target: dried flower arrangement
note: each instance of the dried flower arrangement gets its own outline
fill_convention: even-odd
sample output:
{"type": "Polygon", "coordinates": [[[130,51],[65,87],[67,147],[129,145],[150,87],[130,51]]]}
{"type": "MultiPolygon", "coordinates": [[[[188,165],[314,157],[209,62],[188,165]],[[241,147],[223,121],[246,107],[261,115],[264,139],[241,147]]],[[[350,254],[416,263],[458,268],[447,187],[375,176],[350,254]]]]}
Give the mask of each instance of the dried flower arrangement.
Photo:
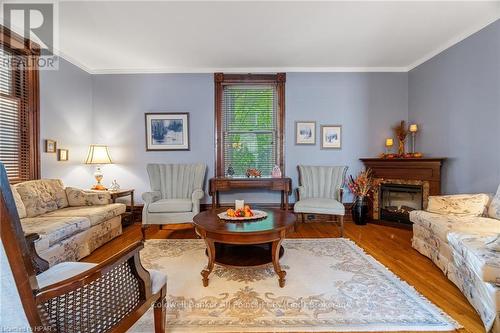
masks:
{"type": "Polygon", "coordinates": [[[351,192],[357,197],[364,197],[368,195],[377,185],[378,187],[378,182],[373,176],[372,170],[368,168],[364,171],[362,171],[358,174],[356,178],[349,176],[348,184],[347,185],[351,192]]]}
{"type": "Polygon", "coordinates": [[[393,127],[394,132],[399,141],[399,145],[398,154],[402,157],[405,153],[405,144],[408,134],[408,130],[406,126],[405,121],[401,121],[400,124],[393,127]]]}

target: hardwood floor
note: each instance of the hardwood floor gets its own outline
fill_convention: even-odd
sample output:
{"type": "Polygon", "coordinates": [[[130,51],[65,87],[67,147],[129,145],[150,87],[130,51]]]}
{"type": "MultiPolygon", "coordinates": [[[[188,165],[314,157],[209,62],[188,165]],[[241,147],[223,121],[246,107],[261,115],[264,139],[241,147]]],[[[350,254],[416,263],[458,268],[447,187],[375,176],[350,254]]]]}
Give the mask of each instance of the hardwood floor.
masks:
{"type": "MultiPolygon", "coordinates": [[[[458,332],[484,332],[481,320],[475,311],[458,289],[443,274],[431,261],[411,248],[412,230],[399,229],[386,226],[371,224],[364,226],[358,226],[350,222],[345,223],[345,237],[352,240],[402,279],[406,281],[435,304],[441,308],[464,327],[458,332]]],[[[123,235],[103,246],[82,261],[95,262],[101,262],[127,245],[141,239],[140,225],[136,224],[125,228],[123,235]]],[[[289,235],[289,238],[319,238],[338,237],[338,228],[331,223],[319,222],[311,223],[298,223],[295,232],[289,235]]],[[[194,229],[190,227],[179,230],[159,230],[155,227],[150,227],[147,233],[146,238],[195,238],[194,229]]]]}

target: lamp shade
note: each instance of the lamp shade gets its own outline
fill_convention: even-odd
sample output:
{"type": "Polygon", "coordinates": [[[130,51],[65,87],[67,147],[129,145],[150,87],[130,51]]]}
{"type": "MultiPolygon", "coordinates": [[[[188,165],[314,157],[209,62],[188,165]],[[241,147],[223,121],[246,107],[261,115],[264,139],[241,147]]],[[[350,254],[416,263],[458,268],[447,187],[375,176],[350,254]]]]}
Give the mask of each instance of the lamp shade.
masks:
{"type": "Polygon", "coordinates": [[[409,131],[413,133],[417,132],[418,130],[418,125],[416,124],[411,124],[409,128],[409,131]]]}
{"type": "Polygon", "coordinates": [[[85,164],[110,164],[113,162],[112,161],[109,154],[108,147],[105,145],[90,145],[89,148],[86,160],[85,159],[85,164]]]}
{"type": "Polygon", "coordinates": [[[392,138],[387,138],[386,141],[385,145],[388,147],[389,147],[393,146],[394,143],[392,138]]]}

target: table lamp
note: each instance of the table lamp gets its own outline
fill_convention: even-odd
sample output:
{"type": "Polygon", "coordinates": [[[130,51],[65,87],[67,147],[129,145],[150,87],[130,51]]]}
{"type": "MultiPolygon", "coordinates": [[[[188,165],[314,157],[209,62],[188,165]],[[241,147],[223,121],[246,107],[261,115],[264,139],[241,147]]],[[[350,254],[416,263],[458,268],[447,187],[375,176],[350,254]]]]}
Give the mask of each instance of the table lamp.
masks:
{"type": "Polygon", "coordinates": [[[411,134],[412,140],[411,151],[414,155],[415,153],[415,139],[416,133],[418,130],[418,125],[416,124],[411,124],[409,127],[409,131],[411,134]]]}
{"type": "Polygon", "coordinates": [[[99,145],[91,144],[89,148],[86,160],[85,159],[85,164],[97,164],[96,170],[94,176],[97,182],[92,188],[92,190],[107,190],[106,187],[101,184],[101,181],[103,177],[103,174],[101,170],[101,164],[111,164],[112,162],[108,151],[108,147],[105,145],[99,145]]]}
{"type": "Polygon", "coordinates": [[[387,138],[385,142],[386,152],[386,154],[389,154],[391,151],[392,147],[394,143],[393,138],[387,138]]]}

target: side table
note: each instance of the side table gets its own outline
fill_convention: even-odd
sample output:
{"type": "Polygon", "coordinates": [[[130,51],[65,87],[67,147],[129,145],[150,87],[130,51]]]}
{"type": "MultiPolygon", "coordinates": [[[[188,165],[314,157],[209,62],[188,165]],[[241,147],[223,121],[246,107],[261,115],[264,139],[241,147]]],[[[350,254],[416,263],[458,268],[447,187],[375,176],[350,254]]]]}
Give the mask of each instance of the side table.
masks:
{"type": "Polygon", "coordinates": [[[134,189],[122,189],[118,190],[108,190],[109,195],[110,194],[112,202],[115,203],[117,198],[123,197],[130,196],[130,211],[126,212],[127,213],[122,214],[122,225],[124,226],[128,226],[134,223],[135,219],[134,210],[134,189]]]}

